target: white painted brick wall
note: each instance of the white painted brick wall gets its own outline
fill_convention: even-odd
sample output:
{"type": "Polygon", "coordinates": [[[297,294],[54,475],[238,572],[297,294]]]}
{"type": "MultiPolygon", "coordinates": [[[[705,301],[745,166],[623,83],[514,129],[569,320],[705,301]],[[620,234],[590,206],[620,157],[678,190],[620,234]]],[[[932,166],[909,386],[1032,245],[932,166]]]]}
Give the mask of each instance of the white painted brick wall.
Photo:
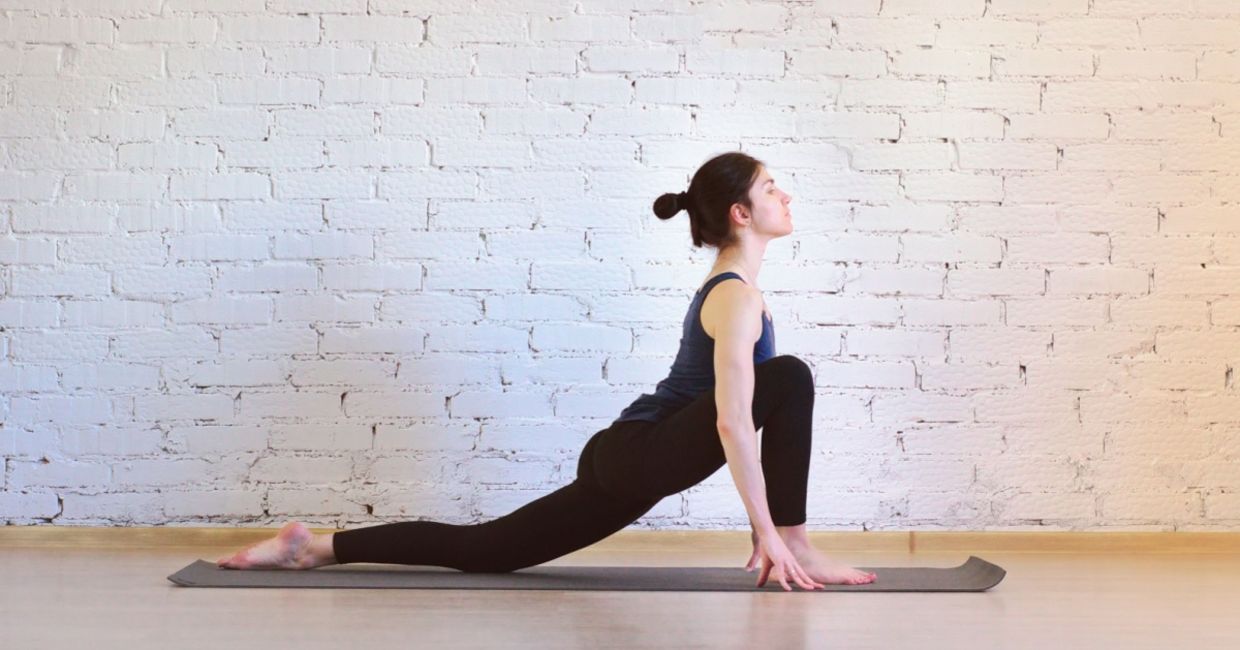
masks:
{"type": "MultiPolygon", "coordinates": [[[[1240,14],[1231,0],[1168,3],[1151,0],[880,0],[677,2],[400,2],[396,0],[10,0],[0,19],[0,518],[9,524],[276,524],[293,517],[324,526],[429,517],[462,524],[504,514],[572,479],[583,442],[665,375],[676,349],[683,312],[714,256],[691,248],[684,216],[663,224],[648,212],[655,196],[682,189],[701,161],[735,148],[765,159],[795,201],[798,233],[769,247],[762,283],[776,319],[778,350],[810,362],[817,390],[809,511],[813,528],[1236,527],[1240,514],[1234,471],[1240,432],[1232,350],[1240,349],[1240,212],[1240,58],[1234,50],[1240,14]]],[[[724,468],[701,485],[659,504],[639,526],[743,527],[747,522],[724,468]]]]}

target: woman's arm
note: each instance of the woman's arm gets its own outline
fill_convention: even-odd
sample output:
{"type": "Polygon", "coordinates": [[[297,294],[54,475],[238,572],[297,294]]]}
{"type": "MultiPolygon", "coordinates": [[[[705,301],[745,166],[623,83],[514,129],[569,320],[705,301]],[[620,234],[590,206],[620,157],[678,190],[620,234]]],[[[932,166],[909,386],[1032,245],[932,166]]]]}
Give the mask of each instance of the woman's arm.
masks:
{"type": "Polygon", "coordinates": [[[762,334],[762,301],[759,293],[740,282],[725,281],[719,284],[707,298],[716,314],[714,338],[715,343],[714,358],[716,385],[717,427],[730,471],[748,513],[751,524],[760,535],[776,533],[767,502],[764,478],[759,460],[757,434],[752,415],[754,383],[753,347],[762,334]]]}
{"type": "Polygon", "coordinates": [[[752,414],[754,379],[753,347],[762,334],[762,302],[760,293],[738,282],[723,281],[707,298],[708,304],[717,293],[719,302],[710,313],[722,315],[710,318],[714,330],[715,352],[717,427],[728,464],[758,538],[755,554],[762,569],[756,586],[762,587],[770,576],[776,576],[786,590],[791,590],[787,583],[788,577],[807,590],[822,586],[812,580],[780,537],[773,523],[767,502],[764,479],[759,461],[757,437],[752,414]]]}
{"type": "Polygon", "coordinates": [[[743,429],[730,430],[727,434],[721,427],[720,433],[727,463],[739,493],[749,515],[751,525],[760,535],[777,534],[768,506],[765,489],[765,481],[759,459],[756,433],[751,424],[747,432],[743,429]]]}

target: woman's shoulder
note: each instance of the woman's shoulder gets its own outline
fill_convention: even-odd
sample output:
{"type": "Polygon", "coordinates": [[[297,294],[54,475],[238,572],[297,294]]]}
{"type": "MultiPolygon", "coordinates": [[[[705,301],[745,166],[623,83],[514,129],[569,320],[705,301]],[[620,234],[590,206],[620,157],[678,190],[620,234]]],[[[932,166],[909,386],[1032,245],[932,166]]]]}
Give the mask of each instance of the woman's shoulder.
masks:
{"type": "Polygon", "coordinates": [[[764,304],[761,292],[747,284],[738,277],[734,276],[720,281],[710,290],[703,301],[699,317],[703,328],[713,340],[716,326],[726,318],[734,318],[744,320],[757,317],[763,312],[764,304]]]}

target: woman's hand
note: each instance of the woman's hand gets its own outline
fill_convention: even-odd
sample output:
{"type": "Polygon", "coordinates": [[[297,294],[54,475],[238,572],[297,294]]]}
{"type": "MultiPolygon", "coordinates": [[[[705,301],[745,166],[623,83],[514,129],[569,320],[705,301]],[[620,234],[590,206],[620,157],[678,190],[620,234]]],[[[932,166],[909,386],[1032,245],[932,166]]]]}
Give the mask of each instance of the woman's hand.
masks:
{"type": "Polygon", "coordinates": [[[777,534],[759,535],[755,532],[758,542],[758,551],[761,555],[762,565],[762,571],[756,586],[761,587],[765,585],[769,577],[773,577],[778,580],[786,591],[792,590],[788,583],[789,578],[804,589],[811,590],[826,585],[814,581],[800,565],[793,554],[777,534]]]}

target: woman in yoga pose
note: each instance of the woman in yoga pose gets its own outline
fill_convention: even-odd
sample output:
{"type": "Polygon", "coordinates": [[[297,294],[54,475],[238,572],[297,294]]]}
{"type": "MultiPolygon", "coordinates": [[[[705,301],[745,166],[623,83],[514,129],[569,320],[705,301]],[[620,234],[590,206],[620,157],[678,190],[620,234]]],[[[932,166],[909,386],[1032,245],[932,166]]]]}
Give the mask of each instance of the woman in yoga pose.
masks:
{"type": "Polygon", "coordinates": [[[788,194],[779,189],[762,162],[737,151],[713,157],[695,173],[687,192],[661,195],[652,205],[660,220],[687,210],[694,246],[711,245],[718,250],[717,260],[689,307],[677,356],[668,375],[651,394],[642,394],[611,425],[593,435],[583,447],[574,482],[494,520],[474,525],[457,525],[428,521],[399,522],[319,535],[297,522],[288,522],[277,535],[217,561],[221,568],[303,569],[356,562],[443,566],[469,572],[507,572],[544,563],[600,541],[639,519],[665,497],[695,486],[727,463],[751,522],[753,551],[745,569],[760,568],[757,587],[773,578],[789,591],[791,582],[808,591],[829,584],[866,584],[877,577],[825,557],[810,545],[805,529],[808,470],[810,463],[814,382],[808,365],[793,355],[775,356],[773,324],[756,281],[768,242],[793,232],[788,194]],[[763,428],[760,461],[757,428],[763,428]]]}

